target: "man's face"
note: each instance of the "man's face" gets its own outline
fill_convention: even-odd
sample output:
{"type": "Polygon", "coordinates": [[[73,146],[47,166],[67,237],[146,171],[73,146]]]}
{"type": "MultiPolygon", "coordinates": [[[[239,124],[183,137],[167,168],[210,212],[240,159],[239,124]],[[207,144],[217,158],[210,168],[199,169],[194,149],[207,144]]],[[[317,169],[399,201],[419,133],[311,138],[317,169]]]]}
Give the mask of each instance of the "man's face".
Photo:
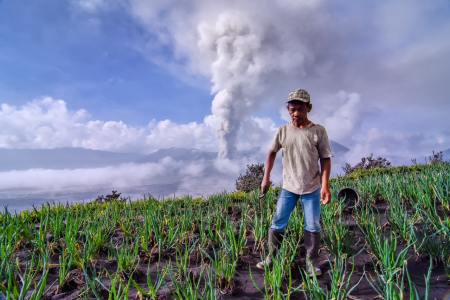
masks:
{"type": "Polygon", "coordinates": [[[300,124],[307,118],[307,113],[311,112],[312,105],[308,103],[300,102],[302,103],[289,103],[287,107],[288,110],[290,115],[291,116],[293,121],[300,124]]]}

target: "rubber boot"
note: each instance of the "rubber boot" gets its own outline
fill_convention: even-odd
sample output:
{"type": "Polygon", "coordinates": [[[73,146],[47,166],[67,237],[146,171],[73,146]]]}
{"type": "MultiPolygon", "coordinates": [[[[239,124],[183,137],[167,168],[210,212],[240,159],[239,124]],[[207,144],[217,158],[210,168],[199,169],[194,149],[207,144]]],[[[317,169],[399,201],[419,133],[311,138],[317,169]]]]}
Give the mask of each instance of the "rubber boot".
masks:
{"type": "Polygon", "coordinates": [[[261,269],[265,269],[265,265],[272,269],[273,263],[272,258],[271,256],[275,257],[283,241],[284,236],[284,232],[277,231],[270,229],[269,228],[268,240],[269,250],[271,254],[267,255],[265,260],[261,262],[259,262],[256,266],[261,269]]]}
{"type": "Polygon", "coordinates": [[[308,273],[310,277],[313,277],[313,272],[315,272],[316,276],[320,276],[322,273],[318,265],[318,253],[320,246],[320,240],[321,236],[320,232],[311,232],[304,230],[304,240],[305,248],[307,252],[306,264],[308,273]]]}

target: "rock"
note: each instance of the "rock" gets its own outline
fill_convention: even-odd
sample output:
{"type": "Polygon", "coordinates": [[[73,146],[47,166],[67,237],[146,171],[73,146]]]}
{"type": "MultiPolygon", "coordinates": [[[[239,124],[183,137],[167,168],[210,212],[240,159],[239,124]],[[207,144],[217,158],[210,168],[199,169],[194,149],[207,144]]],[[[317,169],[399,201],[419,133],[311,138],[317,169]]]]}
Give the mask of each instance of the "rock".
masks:
{"type": "Polygon", "coordinates": [[[143,222],[144,224],[144,220],[145,220],[143,216],[141,215],[140,214],[137,218],[138,222],[142,224],[143,222]]]}
{"type": "Polygon", "coordinates": [[[47,233],[46,238],[47,243],[48,242],[52,242],[54,239],[54,235],[49,233],[47,233]]]}

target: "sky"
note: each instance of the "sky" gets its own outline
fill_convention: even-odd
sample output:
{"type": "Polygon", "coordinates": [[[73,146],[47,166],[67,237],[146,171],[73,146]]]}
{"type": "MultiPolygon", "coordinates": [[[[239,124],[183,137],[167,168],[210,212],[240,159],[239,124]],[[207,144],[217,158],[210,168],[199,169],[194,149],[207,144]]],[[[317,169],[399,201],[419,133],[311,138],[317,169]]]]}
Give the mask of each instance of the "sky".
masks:
{"type": "Polygon", "coordinates": [[[326,128],[329,138],[351,149],[347,158],[351,164],[370,154],[415,157],[450,148],[450,84],[450,3],[444,0],[426,1],[412,0],[374,1],[275,0],[265,1],[235,0],[219,1],[71,0],[24,1],[2,0],[0,6],[0,146],[8,149],[74,147],[123,152],[151,153],[162,148],[181,147],[220,152],[220,158],[232,157],[234,151],[260,146],[265,153],[278,127],[290,120],[284,105],[289,93],[299,87],[310,91],[313,107],[310,119],[326,128]]]}

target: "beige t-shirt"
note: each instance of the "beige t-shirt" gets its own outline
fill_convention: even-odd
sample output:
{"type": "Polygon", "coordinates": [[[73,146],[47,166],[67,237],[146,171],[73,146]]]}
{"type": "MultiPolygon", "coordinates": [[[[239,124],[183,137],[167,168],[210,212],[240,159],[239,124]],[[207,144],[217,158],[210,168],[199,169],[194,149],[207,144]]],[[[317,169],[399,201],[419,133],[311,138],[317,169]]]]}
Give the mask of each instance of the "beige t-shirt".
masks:
{"type": "Polygon", "coordinates": [[[334,156],[331,150],[327,133],[324,127],[318,124],[310,124],[302,129],[295,126],[291,122],[280,127],[270,148],[271,151],[277,152],[283,147],[283,155],[282,159],[283,167],[283,189],[299,195],[312,193],[320,187],[321,183],[321,179],[319,165],[319,158],[329,158],[334,156]]]}

